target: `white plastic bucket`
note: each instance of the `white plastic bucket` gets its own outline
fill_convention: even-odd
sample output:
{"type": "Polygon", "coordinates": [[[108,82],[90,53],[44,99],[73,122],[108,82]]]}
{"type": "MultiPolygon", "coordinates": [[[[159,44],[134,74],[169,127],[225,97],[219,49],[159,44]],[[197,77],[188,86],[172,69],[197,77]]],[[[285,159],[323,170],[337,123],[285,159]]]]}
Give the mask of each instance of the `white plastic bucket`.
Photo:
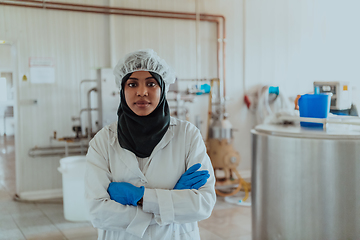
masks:
{"type": "Polygon", "coordinates": [[[57,170],[62,173],[63,193],[64,216],[66,220],[73,221],[89,221],[89,213],[85,199],[85,190],[84,183],[86,163],[86,156],[73,156],[60,159],[60,166],[57,170]]]}

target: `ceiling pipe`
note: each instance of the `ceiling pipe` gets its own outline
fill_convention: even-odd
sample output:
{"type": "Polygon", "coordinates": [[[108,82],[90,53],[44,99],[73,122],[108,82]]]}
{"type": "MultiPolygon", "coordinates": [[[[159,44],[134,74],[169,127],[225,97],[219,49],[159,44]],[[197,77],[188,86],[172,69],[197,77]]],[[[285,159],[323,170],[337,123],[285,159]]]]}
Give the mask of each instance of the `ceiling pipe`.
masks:
{"type": "MultiPolygon", "coordinates": [[[[0,1],[0,5],[5,5],[19,7],[37,8],[40,9],[57,10],[81,12],[89,13],[110,14],[130,16],[134,16],[151,17],[172,19],[191,20],[196,21],[196,13],[165,11],[148,10],[125,8],[111,7],[96,5],[90,5],[56,2],[52,2],[32,0],[6,0],[0,1]]],[[[223,96],[225,99],[226,92],[225,88],[226,76],[225,60],[226,56],[226,20],[223,15],[205,14],[200,14],[200,21],[216,22],[217,26],[217,74],[220,79],[220,49],[222,44],[223,76],[223,96]],[[222,25],[222,39],[220,35],[220,25],[222,25]],[[221,21],[218,19],[221,18],[221,21]]]]}

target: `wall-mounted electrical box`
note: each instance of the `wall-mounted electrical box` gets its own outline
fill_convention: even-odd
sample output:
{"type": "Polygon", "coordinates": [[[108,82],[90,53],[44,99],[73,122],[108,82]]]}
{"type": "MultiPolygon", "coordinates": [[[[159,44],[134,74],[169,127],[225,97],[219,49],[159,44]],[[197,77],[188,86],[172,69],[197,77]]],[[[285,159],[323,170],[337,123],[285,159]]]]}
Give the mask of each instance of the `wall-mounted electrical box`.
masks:
{"type": "Polygon", "coordinates": [[[352,96],[351,87],[348,82],[342,81],[322,82],[318,81],[314,83],[314,93],[332,93],[330,109],[335,110],[341,110],[350,109],[352,104],[352,96]]]}

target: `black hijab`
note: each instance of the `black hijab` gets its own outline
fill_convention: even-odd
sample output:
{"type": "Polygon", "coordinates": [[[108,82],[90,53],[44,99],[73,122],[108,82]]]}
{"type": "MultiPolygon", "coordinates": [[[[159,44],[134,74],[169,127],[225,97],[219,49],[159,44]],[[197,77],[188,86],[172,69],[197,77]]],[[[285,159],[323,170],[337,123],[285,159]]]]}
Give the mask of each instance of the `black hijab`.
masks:
{"type": "Polygon", "coordinates": [[[124,85],[131,75],[132,73],[127,74],[122,80],[122,87],[120,93],[120,103],[117,114],[118,116],[118,127],[117,129],[118,139],[120,146],[132,152],[137,156],[141,158],[149,157],[155,147],[161,140],[165,134],[170,124],[170,113],[165,94],[165,84],[161,76],[153,72],[149,72],[157,81],[161,88],[161,94],[158,106],[148,116],[139,116],[130,109],[126,102],[124,92],[124,85]]]}

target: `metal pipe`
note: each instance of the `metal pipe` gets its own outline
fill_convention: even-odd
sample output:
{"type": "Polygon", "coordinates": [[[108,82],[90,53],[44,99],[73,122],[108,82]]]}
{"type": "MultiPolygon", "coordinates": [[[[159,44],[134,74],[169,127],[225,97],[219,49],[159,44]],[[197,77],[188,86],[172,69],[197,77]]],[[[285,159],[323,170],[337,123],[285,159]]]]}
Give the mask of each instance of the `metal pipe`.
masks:
{"type": "MultiPolygon", "coordinates": [[[[23,3],[29,3],[40,4],[40,7],[45,9],[45,8],[49,9],[49,6],[53,5],[56,6],[58,5],[63,6],[76,7],[81,8],[78,10],[83,10],[82,8],[96,9],[111,10],[109,11],[114,10],[132,12],[143,12],[155,14],[160,14],[183,15],[195,17],[196,13],[181,12],[167,11],[148,10],[144,9],[123,8],[115,7],[111,7],[99,5],[93,5],[77,4],[61,2],[57,2],[53,1],[49,2],[45,2],[36,0],[5,0],[4,3],[7,2],[21,2],[22,5],[29,6],[35,6],[33,5],[27,5],[23,3]]],[[[209,14],[201,14],[199,15],[205,17],[217,18],[221,18],[225,19],[223,15],[209,14]]]]}
{"type": "Polygon", "coordinates": [[[72,117],[72,121],[80,120],[79,121],[81,130],[82,128],[83,130],[81,116],[84,111],[98,111],[98,108],[94,108],[90,109],[84,108],[85,109],[81,109],[79,115],[79,117],[72,117]]]}
{"type": "Polygon", "coordinates": [[[103,104],[102,97],[103,99],[102,92],[103,92],[102,87],[103,87],[101,83],[103,81],[101,72],[103,71],[101,69],[97,69],[97,97],[98,115],[98,120],[96,123],[97,128],[95,132],[98,132],[103,126],[103,104]]]}
{"type": "Polygon", "coordinates": [[[212,79],[201,78],[199,79],[177,79],[177,81],[209,81],[212,79]]]}
{"type": "Polygon", "coordinates": [[[199,4],[199,0],[195,0],[195,8],[196,18],[195,22],[196,26],[196,78],[200,78],[201,68],[201,63],[200,58],[201,60],[200,54],[201,56],[200,32],[200,21],[199,4]]]}
{"type": "MultiPolygon", "coordinates": [[[[217,82],[219,87],[220,83],[220,80],[217,78],[215,79],[211,79],[210,86],[209,101],[208,110],[207,127],[207,131],[208,129],[205,140],[208,141],[209,139],[210,123],[212,116],[212,110],[213,102],[212,104],[213,88],[214,82],[217,82]]],[[[221,107],[221,104],[220,105],[221,107]]]]}
{"type": "Polygon", "coordinates": [[[65,150],[60,151],[60,150],[56,152],[42,152],[44,153],[29,152],[29,156],[32,157],[43,157],[60,156],[77,155],[84,155],[84,153],[87,152],[83,150],[87,147],[83,147],[84,149],[81,148],[76,150],[68,150],[68,152],[65,152],[65,150]]]}
{"type": "MultiPolygon", "coordinates": [[[[222,15],[206,14],[202,14],[200,15],[208,17],[221,18],[222,20],[222,39],[220,36],[220,21],[218,21],[217,31],[218,41],[218,56],[220,51],[220,46],[219,42],[222,42],[222,46],[223,64],[223,86],[224,84],[223,95],[225,99],[226,93],[225,87],[226,79],[226,65],[225,67],[226,61],[225,63],[226,55],[226,18],[222,15]]],[[[218,69],[220,69],[220,66],[218,66],[218,69]]],[[[219,74],[218,77],[219,78],[220,78],[219,74]]]]}
{"type": "MultiPolygon", "coordinates": [[[[225,101],[226,91],[225,85],[226,81],[226,40],[227,42],[226,38],[225,23],[226,25],[225,20],[225,19],[223,16],[223,97],[225,101]]],[[[225,108],[225,105],[224,106],[225,108]]]]}
{"type": "MultiPolygon", "coordinates": [[[[181,19],[184,20],[196,20],[196,13],[195,13],[164,11],[147,10],[126,8],[108,7],[109,6],[91,5],[77,4],[57,2],[48,2],[32,0],[13,0],[9,1],[4,1],[0,2],[0,5],[4,5],[22,7],[37,8],[55,10],[74,11],[79,12],[83,12],[105,14],[112,14],[132,16],[154,17],[159,18],[181,19]]],[[[218,50],[217,54],[218,68],[218,75],[220,72],[219,54],[220,50],[220,40],[222,43],[222,49],[223,71],[223,79],[222,79],[224,87],[223,90],[223,96],[225,99],[226,93],[225,87],[226,79],[225,59],[226,55],[226,21],[225,17],[221,15],[207,14],[200,14],[200,21],[216,22],[217,24],[218,50]],[[222,40],[220,37],[220,22],[218,18],[222,18],[222,40]]]]}
{"type": "MultiPolygon", "coordinates": [[[[92,131],[92,120],[91,111],[88,111],[88,128],[89,126],[88,135],[88,139],[91,139],[92,131]]],[[[93,88],[89,90],[87,94],[87,101],[88,109],[91,109],[91,92],[94,91],[96,92],[97,90],[97,88],[93,88]]]]}
{"type": "MultiPolygon", "coordinates": [[[[181,17],[182,14],[174,14],[179,16],[171,16],[173,12],[163,12],[167,15],[153,14],[142,14],[144,13],[138,14],[129,12],[126,10],[125,12],[121,12],[111,11],[112,10],[119,10],[121,11],[123,9],[119,9],[107,7],[105,7],[109,10],[105,11],[93,10],[90,10],[95,7],[86,7],[90,9],[82,9],[70,8],[62,7],[54,6],[56,7],[46,6],[46,9],[52,10],[62,10],[66,11],[85,12],[89,13],[110,14],[124,15],[131,16],[140,16],[147,17],[166,18],[176,19],[189,20],[196,20],[196,18],[191,15],[189,15],[185,17],[181,17]]],[[[21,7],[27,7],[32,8],[45,9],[42,5],[32,5],[20,3],[16,3],[0,2],[1,5],[5,5],[21,7]]],[[[147,12],[149,11],[143,10],[135,10],[135,9],[132,11],[143,12],[147,12]]],[[[209,21],[208,19],[204,19],[205,16],[199,20],[204,21],[209,21]]],[[[50,4],[54,5],[57,5],[57,3],[53,2],[50,4]]],[[[38,3],[40,3],[36,1],[32,1],[30,2],[38,3]]],[[[19,0],[10,0],[16,2],[19,0]]],[[[46,5],[49,5],[49,3],[46,3],[46,5]]],[[[24,1],[28,1],[30,0],[26,0],[24,1]]],[[[60,4],[63,5],[65,4],[60,4]]],[[[74,5],[76,4],[71,4],[74,5]]]]}
{"type": "Polygon", "coordinates": [[[81,116],[82,110],[82,91],[81,87],[83,83],[88,82],[97,82],[97,80],[95,79],[85,79],[81,81],[80,84],[79,90],[80,102],[80,107],[81,111],[80,109],[79,120],[81,129],[83,129],[82,126],[81,116]]]}
{"type": "Polygon", "coordinates": [[[81,85],[86,82],[97,82],[97,80],[85,79],[86,80],[82,80],[80,83],[79,91],[80,101],[80,110],[82,107],[82,103],[81,105],[82,99],[82,94],[81,85]]]}
{"type": "Polygon", "coordinates": [[[218,21],[216,25],[217,33],[217,78],[220,79],[220,40],[221,42],[220,35],[220,25],[218,21]]]}
{"type": "MultiPolygon", "coordinates": [[[[31,157],[37,157],[56,156],[65,156],[66,154],[65,146],[50,146],[46,147],[36,147],[29,150],[28,155],[31,157]]],[[[68,154],[80,154],[86,152],[87,148],[88,148],[88,144],[82,144],[79,146],[67,146],[68,150],[68,154]],[[85,152],[84,150],[85,148],[85,152]]]]}
{"type": "Polygon", "coordinates": [[[246,0],[244,0],[243,3],[243,59],[243,70],[242,68],[243,74],[243,91],[244,97],[246,94],[246,82],[245,84],[246,78],[245,80],[246,76],[246,0]]]}
{"type": "MultiPolygon", "coordinates": [[[[29,150],[32,151],[38,151],[53,150],[57,150],[62,149],[66,146],[48,146],[44,147],[35,147],[29,150]]],[[[68,148],[76,148],[80,146],[78,146],[71,146],[68,148]]]]}
{"type": "Polygon", "coordinates": [[[81,114],[85,111],[96,111],[99,109],[97,108],[93,108],[89,109],[87,108],[83,108],[85,109],[81,109],[80,112],[80,120],[81,118],[81,114]]]}
{"type": "Polygon", "coordinates": [[[98,108],[93,108],[91,109],[85,108],[80,110],[79,119],[81,130],[82,132],[83,126],[82,128],[82,123],[81,116],[84,111],[90,111],[88,112],[94,111],[98,111],[98,108]]]}
{"type": "MultiPolygon", "coordinates": [[[[226,55],[226,18],[222,15],[218,15],[206,14],[207,17],[212,17],[221,18],[222,20],[222,44],[223,42],[222,46],[223,62],[223,86],[224,84],[223,95],[225,99],[226,93],[225,85],[226,81],[226,61],[225,63],[226,55]]],[[[220,33],[218,32],[218,39],[220,39],[220,33]]],[[[217,30],[219,31],[221,30],[217,30]]],[[[220,26],[220,23],[219,24],[220,26]]],[[[219,76],[218,77],[219,79],[219,76]]]]}

